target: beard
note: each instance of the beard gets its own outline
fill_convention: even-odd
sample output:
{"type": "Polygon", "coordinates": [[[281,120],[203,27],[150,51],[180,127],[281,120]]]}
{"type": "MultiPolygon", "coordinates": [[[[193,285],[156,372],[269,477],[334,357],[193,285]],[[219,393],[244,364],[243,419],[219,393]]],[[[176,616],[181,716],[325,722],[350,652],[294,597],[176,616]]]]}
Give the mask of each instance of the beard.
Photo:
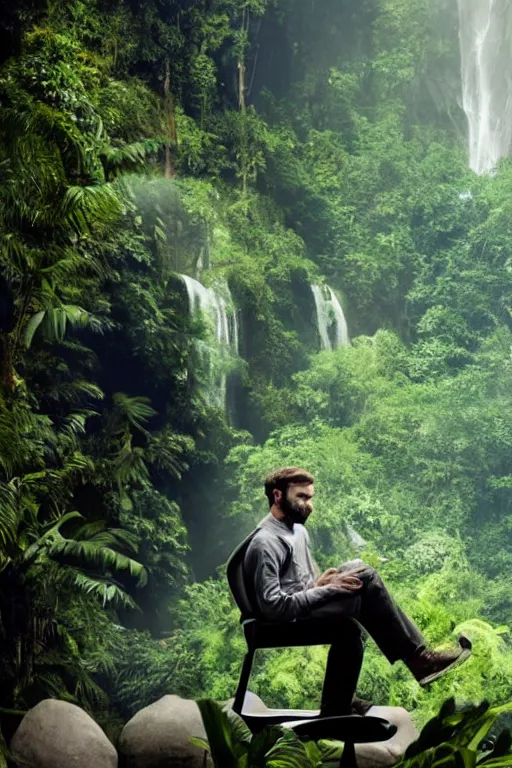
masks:
{"type": "Polygon", "coordinates": [[[290,502],[287,496],[283,496],[281,503],[281,510],[286,517],[294,524],[305,524],[310,514],[310,509],[303,504],[296,502],[290,502]]]}

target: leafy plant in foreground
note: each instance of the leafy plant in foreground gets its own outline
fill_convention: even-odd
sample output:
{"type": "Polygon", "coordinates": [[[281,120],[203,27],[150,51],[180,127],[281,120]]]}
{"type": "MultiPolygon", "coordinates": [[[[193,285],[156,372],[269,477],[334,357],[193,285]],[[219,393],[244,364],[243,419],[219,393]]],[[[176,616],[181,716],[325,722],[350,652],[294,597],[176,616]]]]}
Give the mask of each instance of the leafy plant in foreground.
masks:
{"type": "Polygon", "coordinates": [[[302,742],[292,731],[277,727],[266,728],[254,736],[240,717],[231,712],[227,712],[216,702],[209,700],[198,700],[198,704],[207,736],[207,741],[197,738],[191,739],[192,743],[208,752],[214,768],[317,768],[326,764],[326,760],[334,758],[338,761],[341,750],[329,742],[316,744],[312,742],[302,742]]]}
{"type": "MultiPolygon", "coordinates": [[[[322,741],[317,744],[310,742],[301,742],[293,732],[279,727],[270,727],[253,736],[241,718],[231,712],[227,712],[218,704],[210,700],[199,700],[198,704],[202,717],[208,740],[192,739],[194,744],[205,749],[210,754],[214,768],[317,768],[324,765],[337,766],[343,749],[341,743],[322,741]]],[[[455,712],[455,700],[451,698],[444,703],[438,715],[425,725],[418,739],[408,747],[403,757],[396,764],[396,768],[473,768],[506,768],[512,765],[511,736],[505,729],[495,740],[487,737],[500,715],[512,711],[512,703],[492,708],[485,701],[462,712],[455,712]]]]}
{"type": "Polygon", "coordinates": [[[495,741],[486,738],[493,726],[501,715],[512,710],[512,702],[492,709],[486,701],[463,712],[455,712],[455,702],[453,698],[446,701],[441,708],[439,715],[429,721],[424,727],[417,741],[410,745],[406,751],[403,759],[396,764],[396,768],[454,768],[473,768],[480,765],[486,768],[504,768],[512,765],[512,754],[510,750],[512,740],[508,731],[503,731],[495,741]]]}

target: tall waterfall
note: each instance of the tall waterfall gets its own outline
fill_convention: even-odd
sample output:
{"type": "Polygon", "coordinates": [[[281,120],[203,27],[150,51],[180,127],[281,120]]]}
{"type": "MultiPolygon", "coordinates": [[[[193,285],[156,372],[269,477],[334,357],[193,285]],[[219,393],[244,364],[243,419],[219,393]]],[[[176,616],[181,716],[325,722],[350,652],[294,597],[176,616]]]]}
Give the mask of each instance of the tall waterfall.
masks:
{"type": "Polygon", "coordinates": [[[329,286],[313,285],[311,287],[315,302],[317,317],[317,323],[322,349],[331,349],[349,345],[348,329],[343,310],[336,295],[329,286]]]}
{"type": "Polygon", "coordinates": [[[215,348],[207,344],[203,348],[203,361],[207,370],[209,401],[224,408],[226,404],[227,378],[227,366],[229,359],[238,356],[238,348],[239,340],[237,315],[227,286],[223,286],[224,297],[218,291],[206,287],[192,277],[185,275],[180,275],[186,287],[191,315],[201,313],[209,324],[215,344],[215,348]]]}
{"type": "Polygon", "coordinates": [[[463,107],[467,117],[469,133],[469,165],[476,173],[481,174],[492,171],[496,166],[499,159],[508,155],[512,148],[512,14],[511,3],[506,0],[458,0],[459,12],[459,35],[460,45],[463,107]]]}

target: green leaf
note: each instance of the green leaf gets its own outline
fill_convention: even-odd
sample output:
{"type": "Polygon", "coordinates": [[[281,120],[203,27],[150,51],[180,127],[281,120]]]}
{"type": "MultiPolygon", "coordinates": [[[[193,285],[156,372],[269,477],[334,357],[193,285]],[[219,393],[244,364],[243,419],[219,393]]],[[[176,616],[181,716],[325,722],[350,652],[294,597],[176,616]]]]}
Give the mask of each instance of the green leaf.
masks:
{"type": "Polygon", "coordinates": [[[203,699],[197,701],[207,736],[210,751],[214,764],[218,768],[239,768],[239,764],[236,756],[233,735],[233,730],[227,715],[223,710],[221,706],[212,700],[203,699]]]}
{"type": "Polygon", "coordinates": [[[266,760],[266,766],[269,768],[316,768],[316,764],[311,762],[304,744],[290,731],[285,733],[269,751],[266,760]]]}
{"type": "Polygon", "coordinates": [[[487,768],[512,768],[512,752],[511,754],[483,761],[478,764],[487,768]]]}
{"type": "Polygon", "coordinates": [[[339,763],[343,752],[343,744],[344,743],[330,740],[320,740],[317,745],[320,752],[321,758],[324,762],[335,762],[339,763]]]}
{"type": "Polygon", "coordinates": [[[7,759],[11,759],[12,757],[10,752],[6,741],[0,728],[0,768],[8,768],[7,759]]]}
{"type": "Polygon", "coordinates": [[[209,745],[207,741],[207,740],[197,737],[190,737],[189,739],[189,743],[190,743],[208,752],[209,752],[209,745]]]}
{"type": "Polygon", "coordinates": [[[248,753],[248,763],[251,768],[258,768],[266,765],[265,759],[267,754],[283,735],[283,729],[273,726],[264,729],[252,737],[248,753]]]}
{"type": "Polygon", "coordinates": [[[41,310],[31,317],[28,322],[25,332],[25,347],[30,348],[34,334],[41,324],[45,316],[45,310],[41,310]]]}

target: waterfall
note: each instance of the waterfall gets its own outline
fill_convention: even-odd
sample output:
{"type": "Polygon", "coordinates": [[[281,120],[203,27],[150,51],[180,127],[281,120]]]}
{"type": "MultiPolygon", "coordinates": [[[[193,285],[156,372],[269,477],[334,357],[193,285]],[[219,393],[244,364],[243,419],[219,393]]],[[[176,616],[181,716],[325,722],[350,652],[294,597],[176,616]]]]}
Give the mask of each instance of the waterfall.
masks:
{"type": "Polygon", "coordinates": [[[225,408],[226,404],[227,378],[227,363],[229,359],[238,356],[239,335],[236,312],[227,285],[219,287],[219,290],[208,288],[192,277],[185,275],[180,275],[186,287],[189,303],[189,310],[192,317],[200,312],[209,324],[214,341],[214,346],[207,344],[200,347],[202,360],[208,374],[208,398],[211,403],[225,408]],[[220,293],[221,288],[224,296],[220,293]]]}
{"type": "Polygon", "coordinates": [[[495,168],[500,158],[507,156],[512,148],[512,59],[511,30],[512,16],[511,4],[505,0],[458,0],[459,12],[459,32],[463,107],[467,117],[469,133],[469,163],[472,170],[479,174],[490,172],[495,168]]]}
{"type": "Polygon", "coordinates": [[[331,349],[349,345],[348,329],[343,310],[336,295],[329,286],[311,285],[311,289],[313,294],[316,308],[318,333],[319,333],[322,349],[331,349]]]}

